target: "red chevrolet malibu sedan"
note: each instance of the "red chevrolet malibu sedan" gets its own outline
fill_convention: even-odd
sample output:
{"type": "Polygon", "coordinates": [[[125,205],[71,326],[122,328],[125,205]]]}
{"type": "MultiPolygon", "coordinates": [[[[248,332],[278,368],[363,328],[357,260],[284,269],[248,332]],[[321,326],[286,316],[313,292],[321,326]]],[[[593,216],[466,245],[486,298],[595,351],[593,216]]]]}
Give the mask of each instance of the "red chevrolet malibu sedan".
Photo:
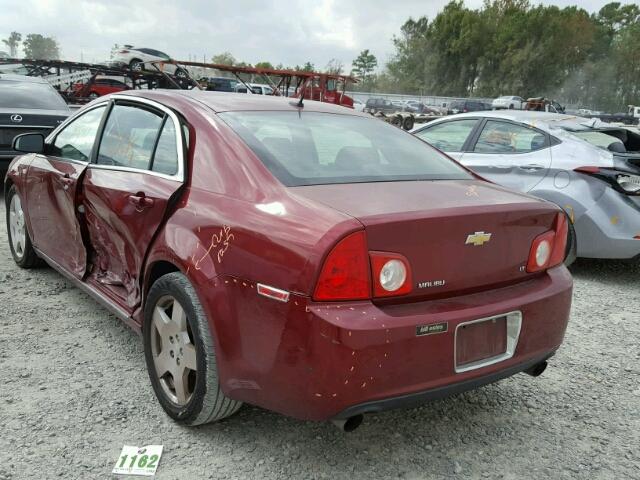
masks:
{"type": "Polygon", "coordinates": [[[92,102],[49,135],[26,134],[16,138],[15,149],[28,153],[13,160],[4,183],[11,251],[18,266],[29,269],[44,260],[143,335],[149,378],[161,405],[172,418],[191,426],[231,416],[245,402],[302,419],[338,421],[355,428],[365,413],[412,405],[487,384],[520,372],[539,374],[562,342],[570,312],[572,280],[564,264],[567,239],[566,216],[552,204],[486,182],[415,137],[377,119],[338,106],[273,97],[208,92],[156,91],[118,93],[92,102]]]}

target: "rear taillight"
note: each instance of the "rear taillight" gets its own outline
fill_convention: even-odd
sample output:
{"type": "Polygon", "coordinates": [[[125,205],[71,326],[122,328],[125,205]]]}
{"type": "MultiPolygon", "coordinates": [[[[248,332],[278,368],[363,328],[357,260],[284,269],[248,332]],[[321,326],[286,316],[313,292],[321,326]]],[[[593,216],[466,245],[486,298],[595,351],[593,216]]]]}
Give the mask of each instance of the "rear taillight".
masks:
{"type": "Polygon", "coordinates": [[[600,171],[600,167],[594,166],[584,166],[576,168],[573,170],[581,173],[592,174],[599,173],[600,171]]]}
{"type": "Polygon", "coordinates": [[[355,300],[366,299],[371,297],[370,270],[365,233],[364,231],[359,231],[349,235],[336,244],[325,260],[317,282],[313,298],[318,301],[355,300]]]}
{"type": "Polygon", "coordinates": [[[621,193],[632,196],[640,195],[640,176],[629,172],[606,168],[602,168],[595,166],[582,166],[575,169],[575,171],[595,177],[608,183],[615,189],[621,193]]]}
{"type": "Polygon", "coordinates": [[[366,236],[365,231],[358,231],[347,236],[336,244],[324,261],[316,286],[313,297],[317,301],[333,301],[356,300],[403,295],[409,293],[412,288],[411,270],[407,259],[399,254],[387,252],[368,252],[366,236]]]}
{"type": "Polygon", "coordinates": [[[535,238],[532,244],[526,268],[527,272],[531,273],[551,268],[560,264],[565,260],[567,243],[568,231],[567,216],[563,213],[559,213],[556,218],[553,230],[544,233],[535,238]]]}
{"type": "Polygon", "coordinates": [[[384,297],[408,294],[411,290],[412,284],[410,267],[407,259],[403,256],[398,254],[383,252],[370,252],[373,282],[373,293],[374,297],[384,297]]]}

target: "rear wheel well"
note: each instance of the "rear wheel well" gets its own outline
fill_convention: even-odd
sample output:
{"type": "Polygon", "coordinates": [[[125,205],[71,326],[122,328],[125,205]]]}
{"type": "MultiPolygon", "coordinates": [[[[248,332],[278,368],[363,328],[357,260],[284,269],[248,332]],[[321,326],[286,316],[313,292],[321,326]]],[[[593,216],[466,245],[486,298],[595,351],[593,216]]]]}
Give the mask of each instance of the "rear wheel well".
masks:
{"type": "Polygon", "coordinates": [[[173,264],[167,261],[157,261],[151,265],[150,270],[145,287],[145,294],[149,291],[153,284],[161,277],[169,273],[180,272],[179,268],[173,264]]]}

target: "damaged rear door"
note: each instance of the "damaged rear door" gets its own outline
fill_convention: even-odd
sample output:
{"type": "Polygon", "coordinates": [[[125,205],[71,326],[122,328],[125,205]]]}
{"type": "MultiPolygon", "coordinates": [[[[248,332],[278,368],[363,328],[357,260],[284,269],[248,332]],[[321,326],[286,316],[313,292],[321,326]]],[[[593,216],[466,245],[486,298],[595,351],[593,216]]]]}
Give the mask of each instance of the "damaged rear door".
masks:
{"type": "Polygon", "coordinates": [[[172,111],[161,105],[147,100],[116,99],[113,104],[106,120],[94,161],[87,170],[83,184],[83,202],[90,246],[89,257],[90,273],[88,280],[130,309],[138,305],[141,299],[140,276],[146,253],[166,215],[169,203],[184,183],[184,172],[183,135],[179,119],[172,111]]]}

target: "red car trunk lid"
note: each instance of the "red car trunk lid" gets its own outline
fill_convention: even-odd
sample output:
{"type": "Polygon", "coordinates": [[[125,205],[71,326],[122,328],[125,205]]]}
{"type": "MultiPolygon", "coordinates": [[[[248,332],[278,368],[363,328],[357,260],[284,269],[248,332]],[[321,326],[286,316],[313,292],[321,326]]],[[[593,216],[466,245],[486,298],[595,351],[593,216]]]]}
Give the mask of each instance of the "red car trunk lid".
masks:
{"type": "Polygon", "coordinates": [[[423,299],[448,296],[465,292],[478,291],[502,284],[514,283],[528,277],[525,269],[533,238],[552,228],[558,210],[550,204],[483,181],[418,181],[414,182],[397,182],[327,185],[292,188],[298,194],[323,203],[357,218],[365,227],[369,250],[393,252],[403,254],[411,264],[413,287],[411,292],[402,298],[423,299]]]}

